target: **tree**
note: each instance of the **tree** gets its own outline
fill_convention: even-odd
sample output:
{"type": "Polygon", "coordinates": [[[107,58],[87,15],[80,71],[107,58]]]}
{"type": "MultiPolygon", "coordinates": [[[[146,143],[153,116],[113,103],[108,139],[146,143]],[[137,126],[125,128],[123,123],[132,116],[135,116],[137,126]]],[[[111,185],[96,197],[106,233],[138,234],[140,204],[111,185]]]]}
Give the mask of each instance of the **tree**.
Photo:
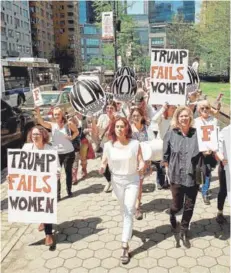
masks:
{"type": "MultiPolygon", "coordinates": [[[[134,29],[134,22],[130,15],[125,14],[125,9],[132,4],[125,6],[125,3],[121,1],[116,1],[117,18],[119,18],[121,22],[121,30],[118,35],[117,38],[117,43],[118,55],[120,55],[121,56],[123,65],[133,65],[134,56],[128,57],[127,56],[127,51],[130,46],[132,47],[132,55],[139,51],[139,55],[140,54],[140,50],[138,47],[138,42],[135,38],[134,29]]],[[[102,12],[114,11],[113,10],[114,1],[105,1],[95,0],[93,5],[95,10],[97,22],[98,22],[98,27],[101,28],[102,14],[102,12]]],[[[106,55],[103,53],[105,57],[103,58],[106,62],[106,55]]],[[[112,51],[113,55],[114,55],[114,50],[112,51]]]]}
{"type": "Polygon", "coordinates": [[[64,48],[60,49],[56,47],[52,53],[52,58],[51,56],[50,62],[52,62],[56,63],[60,65],[60,71],[62,75],[66,75],[70,73],[71,69],[73,68],[75,63],[75,59],[73,55],[69,53],[67,48],[64,48]]]}
{"type": "Polygon", "coordinates": [[[199,54],[200,50],[199,40],[200,34],[197,30],[195,24],[193,23],[189,23],[184,21],[184,19],[182,15],[178,14],[173,18],[172,22],[167,25],[167,31],[166,29],[167,37],[167,47],[170,48],[181,49],[185,49],[189,50],[189,55],[192,59],[199,54]]]}
{"type": "Polygon", "coordinates": [[[205,61],[207,65],[206,70],[213,73],[219,73],[218,76],[225,72],[229,75],[230,67],[230,1],[205,1],[202,6],[200,17],[200,23],[198,26],[198,30],[200,34],[201,58],[205,61]]]}

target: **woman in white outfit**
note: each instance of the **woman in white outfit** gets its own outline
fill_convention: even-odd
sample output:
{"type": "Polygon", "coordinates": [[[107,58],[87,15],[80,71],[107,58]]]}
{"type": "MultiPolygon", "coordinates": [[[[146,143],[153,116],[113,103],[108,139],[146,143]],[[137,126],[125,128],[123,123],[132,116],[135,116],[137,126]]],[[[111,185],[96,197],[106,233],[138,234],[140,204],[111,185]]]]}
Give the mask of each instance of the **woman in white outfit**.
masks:
{"type": "Polygon", "coordinates": [[[139,190],[139,183],[140,179],[139,175],[143,173],[144,166],[144,162],[142,158],[141,150],[139,145],[139,141],[131,139],[132,135],[132,130],[126,118],[118,117],[112,123],[110,127],[108,136],[110,140],[109,142],[105,143],[101,166],[99,171],[102,175],[104,172],[108,163],[112,176],[112,185],[116,196],[120,204],[121,210],[123,217],[122,246],[123,252],[121,258],[121,262],[124,264],[128,263],[130,259],[128,243],[132,236],[133,220],[133,215],[135,210],[135,206],[139,190]]]}

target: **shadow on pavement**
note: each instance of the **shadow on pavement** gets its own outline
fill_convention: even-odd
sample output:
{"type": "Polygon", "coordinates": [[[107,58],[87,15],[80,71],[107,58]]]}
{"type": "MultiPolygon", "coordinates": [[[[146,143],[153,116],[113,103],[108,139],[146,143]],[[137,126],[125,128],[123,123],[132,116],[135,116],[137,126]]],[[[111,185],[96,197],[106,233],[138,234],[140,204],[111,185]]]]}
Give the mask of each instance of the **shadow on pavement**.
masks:
{"type": "MultiPolygon", "coordinates": [[[[86,188],[78,190],[73,192],[73,197],[75,197],[82,194],[88,194],[95,193],[97,194],[102,192],[104,188],[104,185],[100,184],[93,184],[86,188]]],[[[75,185],[74,187],[71,189],[74,189],[75,185]]],[[[62,200],[65,199],[64,197],[62,200]]],[[[78,184],[77,185],[78,187],[78,184]]]]}
{"type": "Polygon", "coordinates": [[[148,213],[146,212],[151,212],[156,211],[161,212],[166,210],[169,209],[170,206],[172,201],[171,199],[163,198],[158,198],[160,199],[155,199],[148,203],[143,204],[142,207],[142,211],[148,213]]]}
{"type": "MultiPolygon", "coordinates": [[[[192,222],[190,227],[189,234],[189,240],[203,237],[208,236],[212,236],[220,240],[226,240],[230,238],[230,225],[231,224],[227,223],[221,226],[222,225],[217,224],[215,218],[210,219],[203,219],[196,221],[192,222]],[[215,226],[215,231],[214,229],[215,226]]],[[[140,238],[143,243],[142,245],[135,249],[131,252],[131,256],[134,256],[145,251],[149,249],[168,238],[174,235],[175,241],[175,245],[176,247],[178,242],[178,238],[171,230],[171,226],[166,224],[165,225],[159,226],[152,229],[149,229],[142,232],[133,229],[133,236],[140,238]]],[[[183,245],[181,242],[178,247],[183,245]]]]}
{"type": "Polygon", "coordinates": [[[154,192],[156,188],[155,184],[153,183],[147,183],[149,184],[146,183],[142,185],[142,191],[143,193],[154,192]]]}
{"type": "MultiPolygon", "coordinates": [[[[58,225],[53,225],[55,242],[54,245],[51,246],[49,250],[54,251],[56,248],[56,244],[66,243],[70,243],[71,244],[75,242],[83,239],[91,235],[96,234],[105,229],[100,228],[102,229],[97,229],[97,225],[102,222],[102,219],[98,217],[92,217],[81,220],[83,219],[78,219],[71,221],[66,221],[58,225]]],[[[33,246],[40,245],[44,244],[44,239],[42,239],[38,241],[30,244],[29,246],[33,246]]]]}

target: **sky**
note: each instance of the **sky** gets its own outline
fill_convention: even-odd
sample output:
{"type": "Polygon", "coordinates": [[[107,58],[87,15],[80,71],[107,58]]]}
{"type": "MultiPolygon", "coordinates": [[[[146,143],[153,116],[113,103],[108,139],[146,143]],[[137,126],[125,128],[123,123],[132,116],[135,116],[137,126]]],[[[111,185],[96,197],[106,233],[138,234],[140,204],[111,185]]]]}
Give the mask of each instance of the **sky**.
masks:
{"type": "Polygon", "coordinates": [[[128,8],[128,14],[143,14],[144,11],[143,6],[143,0],[139,0],[141,1],[127,1],[128,5],[134,4],[131,6],[133,7],[128,8]]]}

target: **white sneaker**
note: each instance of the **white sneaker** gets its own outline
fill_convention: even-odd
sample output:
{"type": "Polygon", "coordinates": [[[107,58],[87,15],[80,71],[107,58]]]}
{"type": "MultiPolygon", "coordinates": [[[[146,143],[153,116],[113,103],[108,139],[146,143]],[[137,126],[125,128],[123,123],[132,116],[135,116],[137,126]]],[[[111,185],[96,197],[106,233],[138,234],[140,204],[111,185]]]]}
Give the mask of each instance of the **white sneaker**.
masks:
{"type": "Polygon", "coordinates": [[[111,187],[111,182],[108,182],[104,189],[104,192],[108,193],[109,191],[110,193],[111,187]]]}

